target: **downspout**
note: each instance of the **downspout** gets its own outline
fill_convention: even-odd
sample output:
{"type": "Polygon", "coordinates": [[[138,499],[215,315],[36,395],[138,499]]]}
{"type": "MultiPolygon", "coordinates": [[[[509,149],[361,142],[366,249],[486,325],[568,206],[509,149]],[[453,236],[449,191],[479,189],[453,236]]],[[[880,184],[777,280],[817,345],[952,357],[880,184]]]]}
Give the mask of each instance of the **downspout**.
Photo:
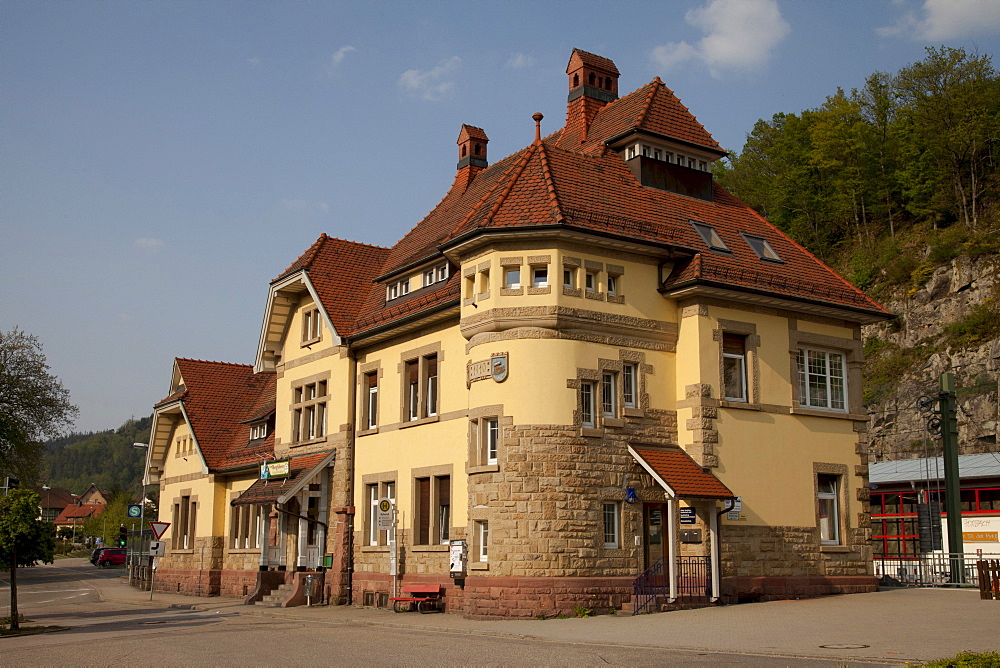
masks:
{"type": "Polygon", "coordinates": [[[667,525],[668,557],[668,566],[669,588],[668,603],[674,603],[678,597],[677,566],[677,532],[676,519],[677,513],[676,509],[677,501],[676,497],[669,497],[667,501],[668,513],[668,521],[663,523],[667,525]]]}
{"type": "Polygon", "coordinates": [[[711,546],[712,574],[712,591],[711,602],[719,601],[721,590],[721,516],[735,508],[736,503],[735,499],[727,499],[727,506],[710,517],[711,521],[711,529],[713,533],[713,540],[711,546]]]}
{"type": "MultiPolygon", "coordinates": [[[[342,338],[343,344],[347,347],[348,359],[350,363],[348,405],[351,426],[349,446],[348,469],[347,481],[348,507],[354,506],[355,496],[354,484],[355,470],[355,449],[358,427],[356,411],[357,383],[357,363],[356,354],[349,339],[342,338]]],[[[353,544],[354,534],[354,513],[347,513],[344,518],[347,525],[347,553],[346,558],[347,594],[347,605],[353,605],[353,574],[354,548],[353,544]]]]}

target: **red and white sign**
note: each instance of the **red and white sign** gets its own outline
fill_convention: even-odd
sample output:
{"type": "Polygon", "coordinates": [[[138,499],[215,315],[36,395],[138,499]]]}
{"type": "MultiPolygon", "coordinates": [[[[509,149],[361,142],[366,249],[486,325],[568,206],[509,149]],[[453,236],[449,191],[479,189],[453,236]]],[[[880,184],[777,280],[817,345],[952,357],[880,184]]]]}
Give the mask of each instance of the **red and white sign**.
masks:
{"type": "Polygon", "coordinates": [[[149,524],[153,532],[154,540],[159,540],[170,526],[171,523],[150,521],[149,524]]]}

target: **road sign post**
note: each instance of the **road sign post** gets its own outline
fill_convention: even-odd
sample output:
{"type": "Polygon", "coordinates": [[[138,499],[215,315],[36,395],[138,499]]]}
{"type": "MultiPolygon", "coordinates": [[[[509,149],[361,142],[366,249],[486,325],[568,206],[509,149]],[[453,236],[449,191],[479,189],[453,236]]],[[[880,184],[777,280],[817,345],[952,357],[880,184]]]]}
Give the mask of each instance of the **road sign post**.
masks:
{"type": "MultiPolygon", "coordinates": [[[[166,522],[151,521],[149,524],[153,535],[153,539],[157,544],[159,554],[156,556],[163,556],[164,544],[159,541],[171,524],[166,522]]],[[[150,572],[150,600],[152,600],[155,576],[155,561],[152,554],[148,557],[150,572]]],[[[153,546],[151,541],[151,547],[150,552],[153,553],[153,546]]]]}

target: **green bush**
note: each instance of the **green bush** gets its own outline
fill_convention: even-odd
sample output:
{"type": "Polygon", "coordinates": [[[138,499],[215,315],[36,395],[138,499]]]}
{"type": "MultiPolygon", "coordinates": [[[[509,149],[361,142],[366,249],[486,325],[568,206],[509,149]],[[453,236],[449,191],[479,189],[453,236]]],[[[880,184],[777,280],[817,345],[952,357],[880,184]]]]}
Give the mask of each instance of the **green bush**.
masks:
{"type": "Polygon", "coordinates": [[[994,652],[988,652],[980,653],[965,651],[949,659],[943,659],[928,663],[923,665],[929,668],[949,668],[953,667],[957,668],[961,667],[976,668],[1000,668],[1000,653],[994,652]]]}
{"type": "Polygon", "coordinates": [[[1000,336],[1000,306],[995,299],[989,299],[973,307],[963,319],[950,324],[944,329],[947,341],[960,348],[971,347],[1000,336]]]}
{"type": "Polygon", "coordinates": [[[913,367],[916,362],[926,356],[926,351],[922,348],[903,349],[886,341],[880,354],[868,360],[865,366],[863,384],[863,401],[865,405],[876,403],[892,393],[902,375],[913,367]]]}

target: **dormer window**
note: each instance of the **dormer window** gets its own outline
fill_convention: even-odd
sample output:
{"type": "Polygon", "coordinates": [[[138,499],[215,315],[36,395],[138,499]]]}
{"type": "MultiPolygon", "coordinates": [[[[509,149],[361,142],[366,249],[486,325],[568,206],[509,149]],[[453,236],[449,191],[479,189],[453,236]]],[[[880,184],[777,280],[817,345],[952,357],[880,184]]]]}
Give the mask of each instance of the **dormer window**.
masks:
{"type": "Polygon", "coordinates": [[[423,279],[422,287],[426,287],[438,282],[446,280],[449,275],[449,265],[445,262],[444,264],[434,267],[426,269],[423,273],[423,279]]]}
{"type": "Polygon", "coordinates": [[[265,439],[268,434],[268,425],[266,421],[254,423],[250,425],[250,439],[253,440],[265,439]]]}
{"type": "Polygon", "coordinates": [[[779,256],[773,249],[767,241],[763,238],[758,236],[741,233],[747,243],[761,260],[778,263],[784,263],[779,256]]]}
{"type": "Polygon", "coordinates": [[[730,251],[721,238],[713,226],[697,221],[691,221],[691,223],[707,246],[712,250],[729,253],[730,251]]]}
{"type": "Polygon", "coordinates": [[[410,283],[408,278],[389,285],[387,289],[387,300],[392,300],[403,296],[409,293],[410,289],[410,283]]]}

